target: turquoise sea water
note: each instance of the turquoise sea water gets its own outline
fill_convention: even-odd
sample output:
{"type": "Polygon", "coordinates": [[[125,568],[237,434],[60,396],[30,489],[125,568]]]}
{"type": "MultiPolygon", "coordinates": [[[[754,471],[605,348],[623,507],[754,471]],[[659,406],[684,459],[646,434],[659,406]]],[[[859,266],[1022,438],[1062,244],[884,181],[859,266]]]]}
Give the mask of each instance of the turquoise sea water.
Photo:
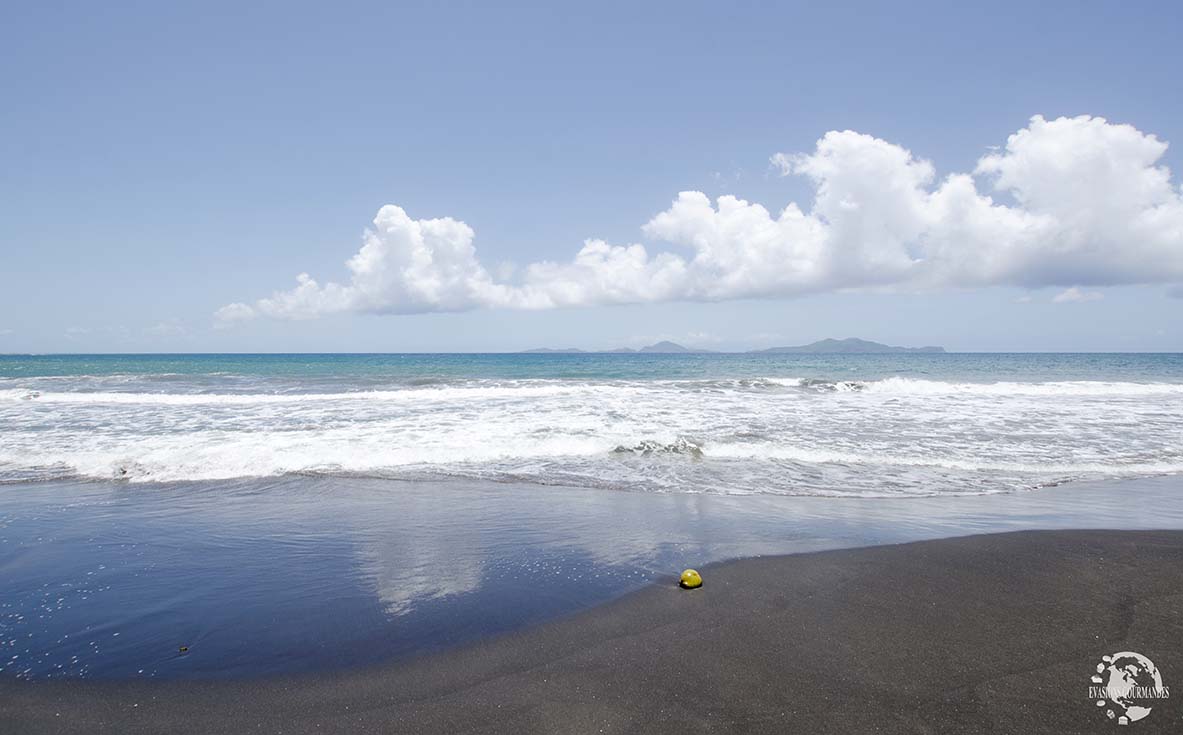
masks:
{"type": "Polygon", "coordinates": [[[895,376],[941,380],[992,381],[1001,380],[1034,381],[1073,380],[1163,382],[1183,382],[1183,353],[997,353],[802,355],[722,354],[458,354],[300,354],[0,355],[0,378],[15,379],[41,377],[102,376],[234,376],[302,380],[339,380],[343,386],[395,384],[425,379],[679,379],[771,376],[867,380],[895,376]]]}

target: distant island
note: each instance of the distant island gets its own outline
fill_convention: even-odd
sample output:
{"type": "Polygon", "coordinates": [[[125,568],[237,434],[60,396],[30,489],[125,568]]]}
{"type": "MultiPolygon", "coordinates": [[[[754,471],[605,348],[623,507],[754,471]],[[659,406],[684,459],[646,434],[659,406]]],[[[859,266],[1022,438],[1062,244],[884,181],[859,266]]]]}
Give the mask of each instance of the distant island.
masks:
{"type": "Polygon", "coordinates": [[[750,352],[764,354],[794,354],[799,353],[822,354],[855,354],[878,353],[907,353],[911,352],[926,353],[945,353],[944,348],[939,346],[907,347],[892,346],[856,338],[850,338],[838,340],[830,338],[817,341],[806,345],[778,347],[761,350],[754,350],[750,352]]]}
{"type": "MultiPolygon", "coordinates": [[[[909,347],[893,346],[857,338],[837,339],[830,338],[799,346],[788,346],[748,351],[748,354],[872,354],[895,353],[945,353],[944,348],[939,346],[909,347]]],[[[710,350],[689,348],[670,341],[662,341],[635,350],[631,348],[591,351],[574,348],[534,348],[522,352],[531,354],[701,354],[715,352],[710,350]]]]}
{"type": "Polygon", "coordinates": [[[619,354],[623,353],[630,354],[689,354],[708,353],[713,351],[708,350],[689,348],[670,341],[662,341],[638,349],[626,348],[619,348],[608,350],[591,351],[574,348],[534,348],[522,352],[531,354],[619,354]]]}

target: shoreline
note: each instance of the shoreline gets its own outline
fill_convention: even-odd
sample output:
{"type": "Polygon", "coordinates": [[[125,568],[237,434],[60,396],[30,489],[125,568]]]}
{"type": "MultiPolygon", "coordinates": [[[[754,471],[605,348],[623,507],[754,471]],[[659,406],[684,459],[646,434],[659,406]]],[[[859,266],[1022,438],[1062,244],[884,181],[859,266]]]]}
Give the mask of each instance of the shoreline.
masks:
{"type": "MultiPolygon", "coordinates": [[[[800,731],[817,732],[976,732],[994,729],[1052,733],[1093,732],[1110,725],[1087,694],[1093,668],[1101,656],[1132,649],[1154,660],[1167,686],[1183,686],[1183,531],[1079,531],[1014,532],[720,562],[702,568],[705,586],[694,591],[679,590],[671,578],[595,608],[455,649],[394,664],[359,669],[248,680],[1,682],[0,721],[8,731],[27,733],[110,732],[613,732],[800,731]]],[[[1178,699],[1165,699],[1137,727],[1144,732],[1171,731],[1180,724],[1178,699]]]]}
{"type": "Polygon", "coordinates": [[[16,486],[0,498],[0,522],[7,523],[0,546],[0,679],[241,679],[356,669],[451,649],[600,606],[681,570],[721,561],[1021,530],[1183,528],[1183,487],[1178,476],[1133,481],[1081,483],[1016,494],[910,498],[905,502],[807,497],[595,492],[577,488],[461,482],[444,484],[308,478],[232,484],[201,483],[129,488],[124,485],[47,483],[16,486]]]}

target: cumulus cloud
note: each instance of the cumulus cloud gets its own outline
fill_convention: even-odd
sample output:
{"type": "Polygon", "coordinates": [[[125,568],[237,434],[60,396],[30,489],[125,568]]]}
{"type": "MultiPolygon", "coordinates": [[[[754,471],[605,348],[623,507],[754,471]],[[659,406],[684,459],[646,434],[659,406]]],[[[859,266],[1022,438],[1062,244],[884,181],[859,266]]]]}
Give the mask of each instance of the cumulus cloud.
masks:
{"type": "Polygon", "coordinates": [[[1053,303],[1069,303],[1095,301],[1103,298],[1103,294],[1098,291],[1084,291],[1077,287],[1071,287],[1057,294],[1052,299],[1053,303]]]}
{"type": "Polygon", "coordinates": [[[296,287],[255,301],[226,305],[215,314],[222,326],[261,316],[299,320],[337,313],[410,313],[495,308],[533,309],[678,300],[699,301],[796,296],[827,291],[873,288],[933,289],[998,286],[1069,287],[1056,301],[1080,300],[1093,294],[1079,288],[1183,281],[1183,194],[1159,162],[1168,145],[1132,127],[1089,116],[1049,120],[1039,116],[979,160],[973,172],[951,174],[938,181],[933,164],[892,143],[850,130],[825,133],[810,154],[776,154],[771,161],[785,175],[805,176],[816,192],[808,211],[792,202],[775,215],[761,205],[728,195],[712,200],[701,192],[685,191],[641,229],[650,240],[672,246],[651,252],[643,244],[615,245],[592,238],[569,260],[535,262],[517,270],[500,265],[494,275],[477,259],[472,228],[452,218],[415,220],[397,206],[383,206],[364,235],[361,249],[347,261],[349,281],[320,283],[307,274],[298,275],[296,287]]]}
{"type": "Polygon", "coordinates": [[[176,318],[158,322],[144,329],[144,334],[155,337],[173,337],[186,335],[188,331],[182,322],[176,318]]]}

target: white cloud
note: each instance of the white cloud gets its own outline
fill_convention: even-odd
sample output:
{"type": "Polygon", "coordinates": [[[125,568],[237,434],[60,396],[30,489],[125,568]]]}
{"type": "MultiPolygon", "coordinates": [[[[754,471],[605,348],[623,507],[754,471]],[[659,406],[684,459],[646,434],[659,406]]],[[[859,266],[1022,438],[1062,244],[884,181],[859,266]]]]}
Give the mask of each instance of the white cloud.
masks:
{"type": "Polygon", "coordinates": [[[1096,291],[1084,291],[1077,287],[1072,287],[1065,290],[1053,297],[1053,303],[1065,303],[1084,302],[1100,300],[1103,298],[1103,293],[1096,291]]]}
{"type": "Polygon", "coordinates": [[[8,336],[14,334],[15,330],[8,328],[0,329],[0,336],[8,336]]]}
{"type": "Polygon", "coordinates": [[[242,303],[233,303],[222,307],[215,312],[215,322],[218,327],[228,327],[240,322],[247,321],[255,318],[258,315],[254,308],[242,303]]]}
{"type": "Polygon", "coordinates": [[[936,289],[995,286],[1072,287],[1183,281],[1183,192],[1172,185],[1168,169],[1157,165],[1167,144],[1132,127],[1086,116],[1048,121],[1037,115],[1002,147],[981,158],[973,173],[954,173],[937,182],[934,165],[897,145],[853,131],[828,132],[809,154],[776,154],[771,161],[783,174],[807,176],[816,192],[808,212],[792,202],[775,216],[762,206],[730,195],[711,200],[701,192],[685,192],[642,228],[645,236],[681,249],[651,252],[641,244],[617,246],[592,238],[567,262],[536,262],[516,270],[501,263],[495,276],[477,259],[472,228],[452,218],[414,220],[396,205],[383,206],[365,234],[362,247],[348,262],[349,282],[322,284],[302,273],[295,287],[253,302],[226,305],[215,314],[221,326],[260,316],[302,320],[342,312],[407,313],[495,308],[533,309],[678,300],[702,301],[793,296],[835,290],[870,288],[936,289]],[[1013,203],[1003,203],[978,190],[980,182],[1013,203]]]}
{"type": "Polygon", "coordinates": [[[187,330],[183,323],[177,319],[170,319],[164,321],[158,322],[144,329],[145,334],[156,337],[172,337],[187,335],[187,330]]]}

